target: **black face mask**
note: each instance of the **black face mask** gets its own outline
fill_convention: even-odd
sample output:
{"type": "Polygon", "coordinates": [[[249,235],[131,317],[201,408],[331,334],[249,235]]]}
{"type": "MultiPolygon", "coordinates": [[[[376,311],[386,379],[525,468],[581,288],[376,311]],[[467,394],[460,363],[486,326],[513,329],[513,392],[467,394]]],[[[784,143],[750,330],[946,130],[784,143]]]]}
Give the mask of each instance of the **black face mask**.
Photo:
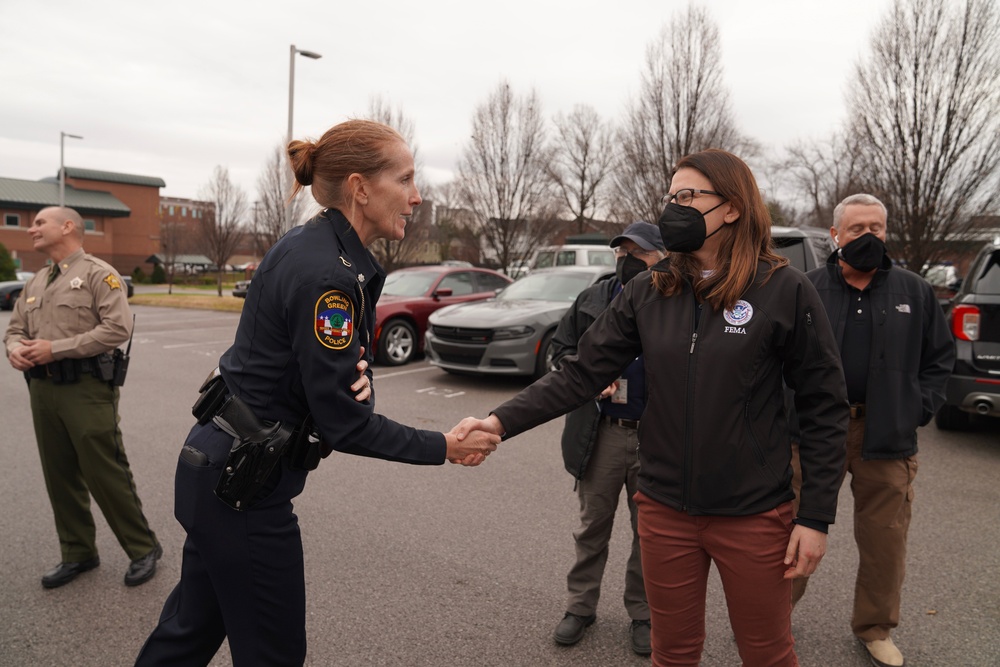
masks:
{"type": "MultiPolygon", "coordinates": [[[[666,205],[657,223],[662,239],[667,250],[672,252],[685,253],[692,252],[700,249],[709,237],[704,216],[725,203],[724,201],[704,213],[695,208],[671,202],[666,205]]],[[[721,225],[712,235],[721,230],[721,225]]]]}
{"type": "Polygon", "coordinates": [[[886,253],[886,247],[883,241],[871,233],[867,233],[841,247],[838,252],[838,256],[851,267],[860,272],[869,272],[879,268],[886,253]]]}
{"type": "Polygon", "coordinates": [[[645,262],[635,257],[633,257],[630,253],[618,258],[616,262],[616,275],[618,280],[623,286],[629,282],[634,277],[648,268],[645,262]]]}

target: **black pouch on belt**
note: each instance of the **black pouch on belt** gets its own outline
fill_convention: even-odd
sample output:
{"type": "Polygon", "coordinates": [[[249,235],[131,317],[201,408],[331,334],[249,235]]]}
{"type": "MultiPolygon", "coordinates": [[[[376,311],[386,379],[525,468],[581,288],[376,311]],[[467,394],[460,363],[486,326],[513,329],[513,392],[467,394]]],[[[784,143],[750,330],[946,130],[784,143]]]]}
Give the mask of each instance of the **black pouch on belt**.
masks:
{"type": "Polygon", "coordinates": [[[199,389],[199,396],[192,408],[192,413],[200,425],[207,424],[219,411],[228,393],[227,387],[217,367],[208,376],[199,389]]]}
{"type": "Polygon", "coordinates": [[[243,511],[252,507],[256,495],[268,478],[275,465],[279,462],[294,431],[280,422],[272,423],[259,420],[238,396],[232,395],[227,399],[213,420],[219,428],[234,436],[235,440],[215,490],[216,496],[235,510],[243,511]]]}

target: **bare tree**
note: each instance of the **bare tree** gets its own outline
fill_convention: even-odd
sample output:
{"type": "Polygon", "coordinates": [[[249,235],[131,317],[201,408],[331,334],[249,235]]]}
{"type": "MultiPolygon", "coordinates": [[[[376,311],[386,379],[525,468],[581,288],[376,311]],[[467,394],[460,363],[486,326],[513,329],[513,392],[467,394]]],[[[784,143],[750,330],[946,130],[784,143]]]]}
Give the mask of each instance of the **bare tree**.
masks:
{"type": "Polygon", "coordinates": [[[539,215],[549,199],[551,187],[547,174],[550,152],[546,145],[546,133],[535,91],[522,97],[516,97],[507,81],[501,81],[485,102],[477,107],[474,115],[472,134],[459,163],[458,180],[463,205],[472,211],[477,233],[488,261],[496,261],[501,268],[525,261],[535,247],[546,240],[553,227],[553,216],[539,215]]]}
{"type": "MultiPolygon", "coordinates": [[[[429,199],[411,217],[407,224],[404,238],[398,242],[380,239],[372,244],[371,249],[388,272],[419,260],[421,249],[427,241],[431,231],[432,205],[429,199]]],[[[370,97],[366,118],[388,125],[400,133],[413,153],[415,164],[415,181],[419,191],[424,194],[426,185],[423,181],[421,166],[418,160],[418,147],[414,141],[415,129],[413,121],[405,115],[401,106],[393,108],[389,102],[380,96],[370,97]]]]}
{"type": "Polygon", "coordinates": [[[576,226],[576,232],[582,234],[585,230],[586,222],[591,221],[604,210],[605,192],[614,160],[613,131],[610,125],[602,120],[597,112],[590,106],[576,105],[568,116],[560,113],[553,118],[557,132],[552,148],[552,159],[548,167],[548,173],[576,226]]]}
{"type": "Polygon", "coordinates": [[[858,64],[849,97],[851,129],[859,144],[864,179],[871,190],[885,202],[890,213],[889,242],[892,253],[914,271],[920,271],[925,263],[939,258],[945,247],[941,240],[962,240],[970,228],[972,216],[986,211],[998,201],[1000,157],[1000,21],[995,0],[968,0],[946,3],[939,0],[897,0],[873,33],[870,56],[858,64]]]}
{"type": "Polygon", "coordinates": [[[271,153],[257,179],[257,199],[254,203],[250,229],[255,250],[261,258],[288,230],[301,223],[305,206],[303,197],[297,197],[289,201],[291,174],[284,145],[278,143],[271,153]]]}
{"type": "Polygon", "coordinates": [[[188,228],[183,222],[160,222],[160,255],[163,261],[168,288],[168,294],[172,294],[178,256],[187,251],[188,237],[188,228]]]}
{"type": "Polygon", "coordinates": [[[248,210],[246,193],[230,179],[228,169],[217,165],[212,178],[202,189],[201,198],[211,205],[201,220],[201,233],[208,257],[218,267],[218,295],[222,297],[222,282],[227,263],[242,239],[244,233],[243,224],[248,210]]]}
{"type": "Polygon", "coordinates": [[[662,196],[666,194],[677,161],[685,155],[708,148],[726,149],[746,157],[753,157],[759,149],[756,144],[737,130],[728,101],[729,95],[723,83],[719,29],[705,9],[690,5],[686,11],[675,15],[671,22],[648,47],[638,96],[627,104],[624,122],[618,132],[620,150],[614,178],[618,195],[615,207],[615,215],[624,222],[640,219],[654,220],[660,215],[662,196]]]}
{"type": "Polygon", "coordinates": [[[789,147],[786,156],[777,166],[793,190],[797,201],[802,203],[805,213],[795,221],[802,226],[828,227],[832,226],[832,214],[835,207],[845,196],[865,190],[861,180],[858,148],[852,137],[837,132],[825,141],[800,141],[789,147]]]}

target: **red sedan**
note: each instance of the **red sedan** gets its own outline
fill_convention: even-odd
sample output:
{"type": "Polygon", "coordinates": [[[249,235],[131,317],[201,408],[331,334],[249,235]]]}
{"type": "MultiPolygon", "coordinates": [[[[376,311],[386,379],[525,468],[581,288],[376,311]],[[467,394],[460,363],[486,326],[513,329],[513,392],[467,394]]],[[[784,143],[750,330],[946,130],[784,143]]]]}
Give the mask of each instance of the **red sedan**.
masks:
{"type": "Polygon", "coordinates": [[[429,315],[438,309],[453,304],[488,299],[512,281],[501,273],[486,269],[438,265],[399,269],[389,274],[376,308],[376,321],[375,346],[377,363],[392,366],[408,363],[415,353],[423,348],[423,341],[429,315]]]}

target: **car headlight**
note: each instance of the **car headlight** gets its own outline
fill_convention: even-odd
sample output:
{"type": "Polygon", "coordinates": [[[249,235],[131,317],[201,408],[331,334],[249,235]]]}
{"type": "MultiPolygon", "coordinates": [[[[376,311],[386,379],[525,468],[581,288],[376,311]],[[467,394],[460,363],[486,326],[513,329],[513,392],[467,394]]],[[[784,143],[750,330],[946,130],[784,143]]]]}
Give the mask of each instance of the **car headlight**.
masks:
{"type": "Polygon", "coordinates": [[[525,325],[515,326],[495,329],[493,333],[493,340],[501,340],[527,337],[533,334],[534,330],[532,327],[525,325]]]}

